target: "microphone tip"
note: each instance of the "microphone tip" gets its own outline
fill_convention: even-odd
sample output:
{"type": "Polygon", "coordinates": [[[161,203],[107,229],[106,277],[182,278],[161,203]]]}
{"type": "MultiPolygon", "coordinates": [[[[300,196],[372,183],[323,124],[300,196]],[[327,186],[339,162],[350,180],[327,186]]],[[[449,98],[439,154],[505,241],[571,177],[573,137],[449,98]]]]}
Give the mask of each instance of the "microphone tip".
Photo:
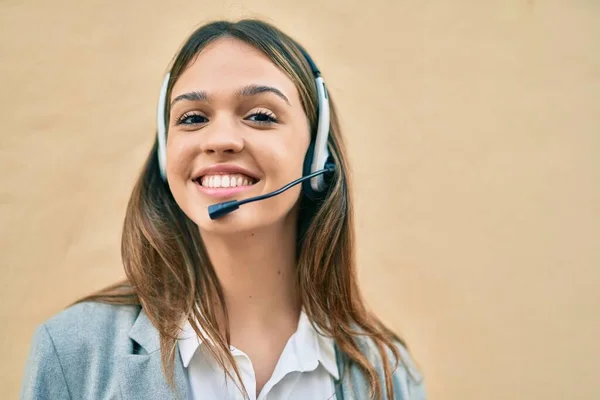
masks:
{"type": "Polygon", "coordinates": [[[217,219],[239,208],[238,200],[233,200],[229,201],[212,205],[211,204],[208,208],[209,217],[213,220],[217,219]]]}

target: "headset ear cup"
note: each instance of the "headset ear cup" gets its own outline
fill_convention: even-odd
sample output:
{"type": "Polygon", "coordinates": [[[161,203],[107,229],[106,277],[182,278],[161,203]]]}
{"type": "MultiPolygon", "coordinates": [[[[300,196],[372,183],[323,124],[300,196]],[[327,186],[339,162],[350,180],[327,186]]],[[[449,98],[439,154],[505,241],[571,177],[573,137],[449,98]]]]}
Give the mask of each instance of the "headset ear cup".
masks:
{"type": "MultiPolygon", "coordinates": [[[[315,143],[313,139],[310,144],[307,151],[304,161],[303,170],[303,176],[306,176],[310,174],[311,165],[314,153],[314,149],[315,143]]],[[[302,182],[302,191],[305,196],[312,201],[316,201],[320,197],[318,193],[314,191],[310,184],[310,180],[305,180],[307,181],[302,182]]]]}
{"type": "MultiPolygon", "coordinates": [[[[323,177],[327,185],[325,189],[321,192],[314,190],[311,185],[311,180],[307,180],[302,183],[302,191],[305,196],[313,202],[317,202],[324,199],[328,191],[329,185],[331,181],[333,173],[327,172],[323,177]]],[[[304,160],[303,171],[303,176],[308,176],[311,172],[311,166],[314,153],[315,142],[311,141],[304,160]]],[[[334,166],[334,162],[332,156],[329,157],[325,166],[334,166]]]]}
{"type": "Polygon", "coordinates": [[[325,168],[330,169],[330,172],[325,173],[323,177],[324,180],[326,184],[327,190],[328,190],[333,180],[333,178],[336,172],[336,166],[335,162],[334,157],[330,154],[327,159],[325,164],[325,168]]]}

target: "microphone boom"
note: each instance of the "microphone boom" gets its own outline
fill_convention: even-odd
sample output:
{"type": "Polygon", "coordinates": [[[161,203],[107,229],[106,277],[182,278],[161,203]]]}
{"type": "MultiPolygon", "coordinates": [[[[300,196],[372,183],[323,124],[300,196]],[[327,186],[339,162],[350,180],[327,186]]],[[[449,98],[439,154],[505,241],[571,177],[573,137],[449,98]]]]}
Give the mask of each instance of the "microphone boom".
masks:
{"type": "Polygon", "coordinates": [[[325,173],[333,172],[335,168],[333,164],[329,164],[323,169],[302,177],[273,192],[239,201],[237,200],[233,200],[212,205],[211,204],[208,208],[209,217],[214,220],[223,216],[237,209],[242,205],[248,203],[266,199],[277,195],[302,182],[306,180],[325,173]]]}

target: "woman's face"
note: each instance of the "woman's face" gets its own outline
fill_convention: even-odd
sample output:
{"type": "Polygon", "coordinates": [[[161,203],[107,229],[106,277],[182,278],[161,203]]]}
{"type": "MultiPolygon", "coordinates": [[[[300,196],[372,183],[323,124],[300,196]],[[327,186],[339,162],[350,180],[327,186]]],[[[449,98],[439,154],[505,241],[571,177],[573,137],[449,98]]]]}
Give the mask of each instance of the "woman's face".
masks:
{"type": "Polygon", "coordinates": [[[243,205],[237,210],[216,220],[211,220],[207,210],[209,205],[231,200],[240,200],[271,192],[302,176],[304,157],[310,142],[309,123],[300,102],[299,94],[293,82],[259,50],[237,39],[222,37],[203,49],[175,83],[172,90],[167,145],[167,179],[174,198],[186,215],[198,225],[201,231],[223,234],[245,232],[293,220],[301,189],[300,184],[279,195],[268,199],[243,205]]]}

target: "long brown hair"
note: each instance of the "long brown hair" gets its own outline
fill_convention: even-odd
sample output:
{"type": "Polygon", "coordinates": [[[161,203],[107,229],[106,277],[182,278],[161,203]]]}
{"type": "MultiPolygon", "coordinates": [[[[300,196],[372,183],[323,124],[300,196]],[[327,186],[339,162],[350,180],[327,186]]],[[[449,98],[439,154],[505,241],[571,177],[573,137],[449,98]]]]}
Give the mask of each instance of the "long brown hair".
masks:
{"type": "MultiPolygon", "coordinates": [[[[229,326],[224,326],[224,338],[217,323],[217,311],[222,311],[227,322],[227,311],[221,287],[206,252],[198,228],[180,209],[160,175],[155,142],[136,183],[127,208],[122,235],[122,257],[127,279],[77,301],[96,301],[114,304],[140,304],[159,332],[163,367],[168,381],[172,385],[178,333],[182,321],[187,319],[226,373],[232,378],[228,366],[232,366],[240,384],[240,375],[229,349],[229,326]]],[[[301,197],[297,242],[297,276],[303,307],[313,324],[335,340],[337,346],[364,374],[370,386],[371,398],[381,398],[383,390],[375,370],[354,339],[360,335],[371,337],[383,360],[387,397],[393,400],[392,373],[402,359],[396,346],[406,344],[366,308],[359,291],[356,271],[353,208],[346,152],[333,100],[329,92],[331,115],[329,143],[337,168],[326,197],[317,202],[301,197]],[[393,367],[384,348],[390,349],[396,360],[393,367]]],[[[184,43],[173,60],[167,94],[170,99],[171,89],[180,75],[206,45],[218,38],[231,37],[244,41],[262,51],[295,83],[314,135],[317,122],[317,94],[313,75],[296,42],[272,25],[262,21],[245,19],[237,22],[219,21],[207,24],[195,30],[184,43]]]]}

